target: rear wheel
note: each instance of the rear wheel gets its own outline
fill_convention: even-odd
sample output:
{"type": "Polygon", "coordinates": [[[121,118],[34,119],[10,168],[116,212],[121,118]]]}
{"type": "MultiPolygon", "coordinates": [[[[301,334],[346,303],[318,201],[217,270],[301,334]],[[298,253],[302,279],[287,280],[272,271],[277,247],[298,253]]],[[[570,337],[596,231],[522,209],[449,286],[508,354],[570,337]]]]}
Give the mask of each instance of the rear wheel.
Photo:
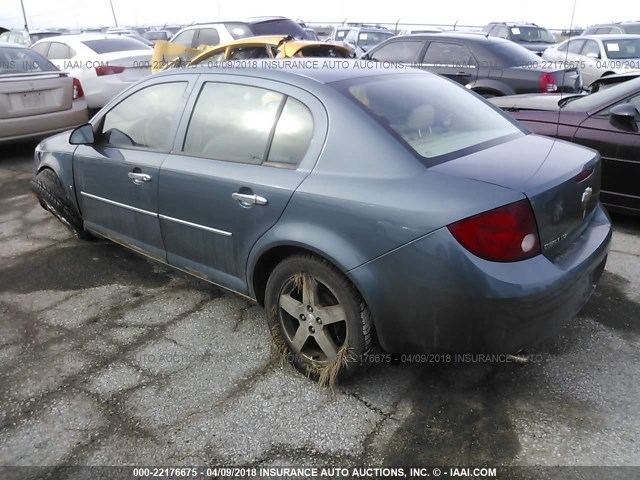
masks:
{"type": "Polygon", "coordinates": [[[76,209],[69,200],[57,175],[51,169],[44,169],[31,180],[31,188],[37,196],[40,204],[57,218],[77,237],[86,240],[93,238],[90,233],[85,230],[83,225],[83,221],[76,209]]]}
{"type": "Polygon", "coordinates": [[[269,325],[276,347],[297,369],[314,379],[326,384],[333,384],[339,377],[354,371],[365,361],[372,348],[373,338],[371,315],[364,301],[350,281],[335,267],[327,261],[313,254],[291,256],[276,266],[267,283],[265,297],[265,303],[269,325]]]}

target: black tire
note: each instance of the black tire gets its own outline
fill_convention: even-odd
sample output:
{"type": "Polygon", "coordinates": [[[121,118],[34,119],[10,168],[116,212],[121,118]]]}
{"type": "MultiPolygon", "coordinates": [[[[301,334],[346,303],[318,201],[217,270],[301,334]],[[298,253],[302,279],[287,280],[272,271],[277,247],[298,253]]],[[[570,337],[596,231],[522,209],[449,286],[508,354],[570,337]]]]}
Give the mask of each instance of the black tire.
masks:
{"type": "Polygon", "coordinates": [[[370,313],[364,301],[354,286],[338,269],[325,259],[311,254],[300,254],[284,259],[272,272],[267,283],[265,295],[265,305],[269,326],[277,350],[300,371],[321,383],[333,386],[337,380],[356,371],[366,362],[374,343],[373,325],[370,313]]]}
{"type": "Polygon", "coordinates": [[[77,210],[69,200],[57,175],[50,169],[44,169],[31,180],[31,188],[38,198],[40,204],[57,218],[77,237],[84,240],[89,240],[94,237],[84,229],[82,218],[77,210]]]}

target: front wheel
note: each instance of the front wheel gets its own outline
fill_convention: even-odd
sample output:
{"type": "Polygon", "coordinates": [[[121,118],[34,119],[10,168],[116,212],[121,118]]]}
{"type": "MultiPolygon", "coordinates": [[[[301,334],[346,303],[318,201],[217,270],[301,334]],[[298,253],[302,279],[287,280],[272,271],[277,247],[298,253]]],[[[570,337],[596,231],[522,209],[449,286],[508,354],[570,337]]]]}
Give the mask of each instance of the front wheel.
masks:
{"type": "Polygon", "coordinates": [[[266,286],[265,303],[269,325],[276,347],[298,370],[326,385],[333,385],[339,377],[354,371],[365,362],[373,343],[373,333],[371,315],[364,301],[351,282],[335,267],[327,261],[313,254],[292,256],[282,261],[273,271],[266,286]]]}

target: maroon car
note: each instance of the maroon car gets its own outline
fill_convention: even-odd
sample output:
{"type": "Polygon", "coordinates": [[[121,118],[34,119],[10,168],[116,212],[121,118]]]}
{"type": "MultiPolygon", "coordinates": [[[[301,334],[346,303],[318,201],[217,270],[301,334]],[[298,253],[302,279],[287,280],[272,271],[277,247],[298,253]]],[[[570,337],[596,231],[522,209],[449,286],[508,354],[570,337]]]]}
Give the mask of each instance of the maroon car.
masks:
{"type": "Polygon", "coordinates": [[[624,213],[640,214],[640,78],[636,78],[589,95],[520,95],[496,98],[489,100],[495,105],[506,111],[532,131],[538,134],[550,136],[580,144],[598,150],[602,157],[603,166],[601,199],[610,209],[624,213]]]}

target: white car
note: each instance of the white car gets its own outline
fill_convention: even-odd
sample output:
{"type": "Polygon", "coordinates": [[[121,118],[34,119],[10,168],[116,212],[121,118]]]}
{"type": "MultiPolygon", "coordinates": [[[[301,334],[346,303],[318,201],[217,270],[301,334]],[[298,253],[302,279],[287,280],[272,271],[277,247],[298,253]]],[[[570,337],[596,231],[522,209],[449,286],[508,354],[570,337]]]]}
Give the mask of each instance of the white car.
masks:
{"type": "Polygon", "coordinates": [[[583,78],[584,87],[588,86],[603,76],[615,73],[623,73],[640,69],[640,35],[619,34],[615,35],[583,35],[572,38],[545,50],[542,56],[543,60],[560,64],[567,63],[566,68],[579,68],[583,78]]]}
{"type": "Polygon", "coordinates": [[[100,108],[126,88],[150,73],[152,49],[135,39],[117,35],[103,34],[79,34],[50,37],[37,42],[31,48],[47,58],[60,69],[81,81],[88,107],[92,109],[100,108]]]}

